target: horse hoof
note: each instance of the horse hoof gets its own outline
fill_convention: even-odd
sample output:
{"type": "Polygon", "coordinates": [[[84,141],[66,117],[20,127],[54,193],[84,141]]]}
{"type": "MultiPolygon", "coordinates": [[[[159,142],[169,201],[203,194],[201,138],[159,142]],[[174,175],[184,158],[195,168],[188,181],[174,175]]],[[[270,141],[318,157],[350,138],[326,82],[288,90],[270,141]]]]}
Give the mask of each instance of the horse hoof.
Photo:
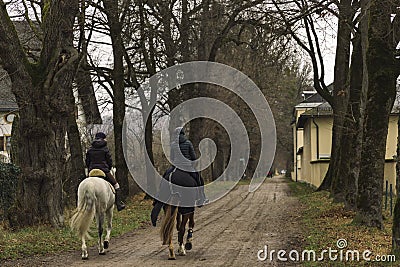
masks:
{"type": "Polygon", "coordinates": [[[90,258],[86,257],[82,257],[82,260],[88,260],[90,258]]]}
{"type": "Polygon", "coordinates": [[[193,243],[189,242],[185,244],[185,249],[187,250],[191,250],[192,248],[192,244],[193,243]]]}
{"type": "Polygon", "coordinates": [[[179,251],[178,254],[180,256],[186,256],[186,252],[184,251],[179,251]]]}
{"type": "Polygon", "coordinates": [[[101,251],[100,253],[99,251],[99,255],[106,255],[106,252],[105,251],[101,251]]]}
{"type": "Polygon", "coordinates": [[[184,244],[180,245],[179,246],[178,251],[178,255],[181,256],[185,256],[186,254],[186,252],[183,245],[184,244]]]}
{"type": "Polygon", "coordinates": [[[109,247],[109,241],[104,241],[104,249],[108,249],[109,247]]]}
{"type": "Polygon", "coordinates": [[[169,257],[168,260],[176,260],[176,258],[174,257],[169,257]]]}

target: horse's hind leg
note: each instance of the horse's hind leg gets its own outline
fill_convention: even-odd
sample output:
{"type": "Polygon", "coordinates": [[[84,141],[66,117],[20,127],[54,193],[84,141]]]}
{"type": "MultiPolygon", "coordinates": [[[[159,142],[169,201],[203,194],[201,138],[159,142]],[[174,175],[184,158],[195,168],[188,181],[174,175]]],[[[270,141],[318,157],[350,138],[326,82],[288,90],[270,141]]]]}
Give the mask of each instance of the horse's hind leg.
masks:
{"type": "Polygon", "coordinates": [[[88,258],[88,254],[85,238],[85,236],[82,236],[82,260],[87,260],[88,258]]]}
{"type": "Polygon", "coordinates": [[[104,218],[104,214],[99,214],[101,215],[96,215],[96,219],[98,230],[98,247],[99,255],[105,255],[105,251],[102,238],[103,232],[104,218]]]}
{"type": "Polygon", "coordinates": [[[112,229],[112,222],[113,212],[113,208],[109,208],[111,209],[107,210],[106,215],[107,224],[106,235],[104,241],[104,249],[108,249],[109,245],[110,238],[110,234],[112,229]]]}
{"type": "MultiPolygon", "coordinates": [[[[170,234],[169,235],[167,240],[169,245],[169,255],[168,260],[175,260],[176,258],[174,250],[174,248],[172,240],[173,234],[173,230],[174,226],[172,225],[171,225],[168,230],[170,234]]],[[[169,210],[168,207],[166,213],[170,212],[171,218],[170,216],[171,221],[169,221],[173,223],[175,222],[175,218],[173,218],[173,214],[174,214],[176,209],[178,209],[178,207],[170,206],[169,210]]]]}
{"type": "Polygon", "coordinates": [[[174,248],[172,242],[172,238],[169,243],[169,256],[168,260],[175,260],[176,258],[174,251],[174,248]]]}
{"type": "Polygon", "coordinates": [[[186,214],[184,215],[182,215],[182,219],[180,223],[180,225],[178,225],[178,231],[179,229],[178,236],[178,244],[179,242],[178,254],[182,256],[186,255],[185,246],[184,248],[183,241],[184,237],[185,229],[186,224],[189,218],[190,217],[186,214]]]}
{"type": "Polygon", "coordinates": [[[179,232],[182,218],[182,215],[178,212],[176,220],[176,227],[178,232],[179,232]]]}
{"type": "Polygon", "coordinates": [[[189,214],[188,213],[189,227],[187,237],[187,241],[185,245],[186,250],[191,250],[192,248],[193,235],[194,221],[194,212],[189,214]]]}
{"type": "Polygon", "coordinates": [[[193,212],[189,214],[188,213],[189,219],[189,229],[193,229],[195,224],[194,219],[194,212],[193,212]]]}

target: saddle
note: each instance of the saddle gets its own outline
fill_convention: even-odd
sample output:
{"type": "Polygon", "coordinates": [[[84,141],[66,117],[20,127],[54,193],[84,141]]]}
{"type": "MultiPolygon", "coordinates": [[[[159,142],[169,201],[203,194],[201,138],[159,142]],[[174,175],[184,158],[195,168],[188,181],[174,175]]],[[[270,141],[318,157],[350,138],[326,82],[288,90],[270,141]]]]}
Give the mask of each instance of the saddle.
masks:
{"type": "Polygon", "coordinates": [[[93,169],[89,172],[88,176],[91,177],[99,177],[103,178],[107,176],[105,174],[102,170],[98,169],[93,169]]]}

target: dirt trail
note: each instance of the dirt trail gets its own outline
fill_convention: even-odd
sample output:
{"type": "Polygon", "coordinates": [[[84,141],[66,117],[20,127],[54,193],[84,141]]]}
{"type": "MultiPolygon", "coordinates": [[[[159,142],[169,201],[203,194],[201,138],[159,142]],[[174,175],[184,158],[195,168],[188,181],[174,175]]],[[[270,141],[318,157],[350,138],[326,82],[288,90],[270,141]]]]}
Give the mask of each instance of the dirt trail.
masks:
{"type": "MultiPolygon", "coordinates": [[[[20,260],[16,262],[9,262],[4,266],[143,266],[250,266],[296,266],[287,262],[258,261],[257,252],[267,245],[269,250],[278,250],[283,249],[287,251],[300,248],[302,237],[300,225],[301,207],[296,198],[290,195],[289,189],[285,179],[276,176],[266,182],[255,192],[247,193],[248,186],[240,186],[225,197],[217,202],[196,210],[193,249],[187,252],[187,256],[178,256],[176,261],[167,261],[168,254],[166,246],[162,246],[159,236],[159,227],[147,227],[125,235],[117,239],[112,239],[107,255],[99,257],[95,247],[89,249],[89,261],[81,261],[80,256],[80,251],[67,252],[60,255],[20,260]]],[[[173,237],[177,241],[177,233],[173,237]]]]}

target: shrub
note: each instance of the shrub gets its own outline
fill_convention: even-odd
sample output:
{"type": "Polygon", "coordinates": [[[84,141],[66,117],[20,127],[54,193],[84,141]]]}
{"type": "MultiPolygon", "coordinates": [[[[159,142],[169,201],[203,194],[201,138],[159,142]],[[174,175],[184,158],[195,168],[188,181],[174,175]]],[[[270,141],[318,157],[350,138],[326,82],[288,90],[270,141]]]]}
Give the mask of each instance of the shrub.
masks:
{"type": "Polygon", "coordinates": [[[15,165],[10,163],[6,163],[0,162],[0,189],[1,187],[0,194],[0,207],[3,215],[7,215],[8,209],[13,205],[15,198],[18,180],[18,176],[20,173],[20,168],[15,165]]]}

